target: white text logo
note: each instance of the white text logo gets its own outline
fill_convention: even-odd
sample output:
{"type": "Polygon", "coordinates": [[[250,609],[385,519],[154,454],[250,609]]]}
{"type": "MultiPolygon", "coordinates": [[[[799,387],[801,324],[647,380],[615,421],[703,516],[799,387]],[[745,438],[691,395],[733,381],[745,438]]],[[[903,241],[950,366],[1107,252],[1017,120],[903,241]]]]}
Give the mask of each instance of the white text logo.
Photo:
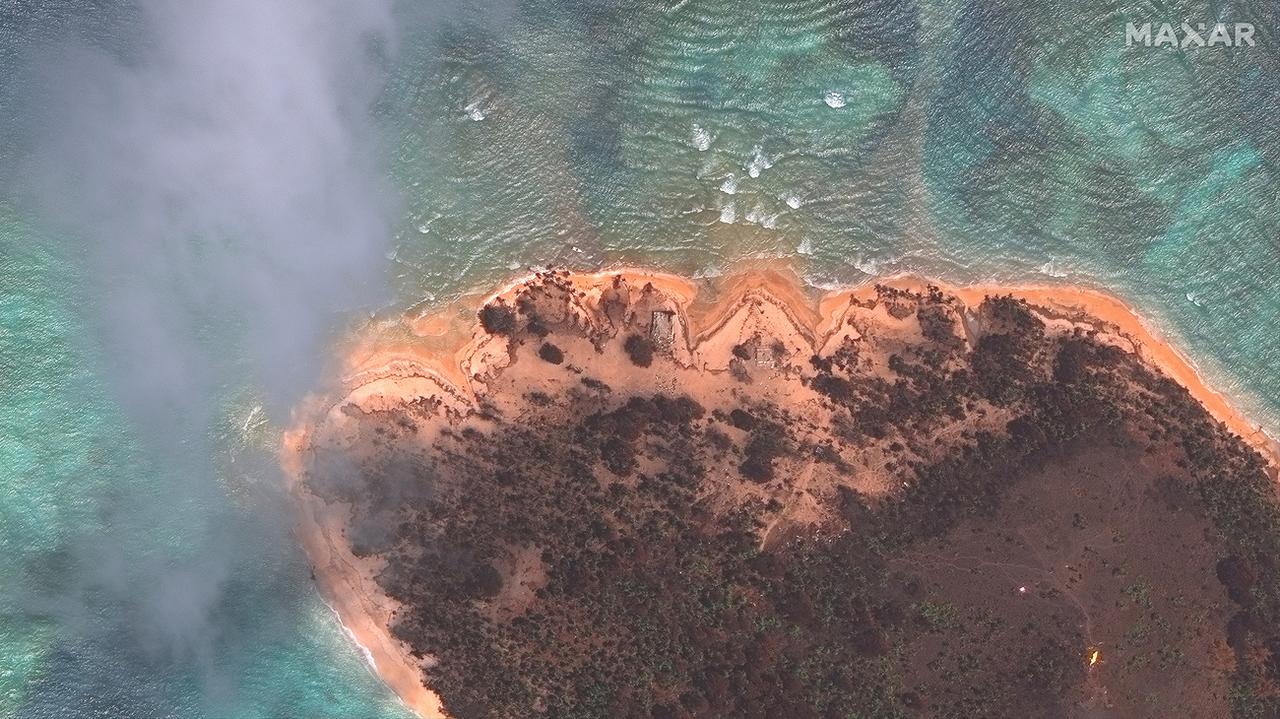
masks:
{"type": "Polygon", "coordinates": [[[1254,24],[1249,23],[1217,23],[1211,26],[1201,23],[1194,26],[1185,22],[1178,25],[1163,23],[1158,25],[1148,22],[1140,25],[1130,22],[1125,29],[1126,46],[1164,47],[1170,49],[1185,49],[1209,47],[1252,47],[1256,45],[1254,24]]]}

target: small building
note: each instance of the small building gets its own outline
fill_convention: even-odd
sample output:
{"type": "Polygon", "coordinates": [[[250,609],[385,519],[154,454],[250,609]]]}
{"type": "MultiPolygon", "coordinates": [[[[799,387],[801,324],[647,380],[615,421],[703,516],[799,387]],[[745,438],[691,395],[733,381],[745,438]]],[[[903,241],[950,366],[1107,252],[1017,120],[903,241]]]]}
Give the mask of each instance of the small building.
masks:
{"type": "Polygon", "coordinates": [[[654,311],[651,317],[650,338],[654,345],[665,350],[669,350],[673,346],[675,338],[675,313],[671,311],[654,311]]]}
{"type": "Polygon", "coordinates": [[[761,343],[757,343],[754,349],[754,360],[757,367],[774,368],[777,363],[777,359],[771,347],[766,347],[761,343]]]}

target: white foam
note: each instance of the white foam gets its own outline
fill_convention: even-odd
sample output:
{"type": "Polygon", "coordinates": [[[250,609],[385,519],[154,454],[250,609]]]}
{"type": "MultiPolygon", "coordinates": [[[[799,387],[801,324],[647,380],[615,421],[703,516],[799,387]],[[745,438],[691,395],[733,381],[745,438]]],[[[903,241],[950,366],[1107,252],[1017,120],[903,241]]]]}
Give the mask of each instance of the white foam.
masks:
{"type": "Polygon", "coordinates": [[[722,183],[719,190],[725,194],[732,195],[736,194],[737,184],[737,178],[731,173],[722,183]]]}
{"type": "Polygon", "coordinates": [[[867,275],[876,276],[880,275],[880,262],[872,258],[864,258],[860,256],[853,263],[857,269],[867,275]]]}
{"type": "Polygon", "coordinates": [[[813,247],[811,238],[805,237],[797,246],[795,250],[798,254],[809,256],[813,254],[813,247]]]}
{"type": "Polygon", "coordinates": [[[367,666],[374,676],[382,679],[379,674],[376,660],[372,651],[362,643],[354,632],[343,622],[342,617],[338,610],[321,595],[321,601],[337,620],[342,631],[347,637],[358,649],[363,656],[367,666]]]}
{"type": "Polygon", "coordinates": [[[831,108],[836,109],[842,108],[846,106],[846,99],[843,93],[829,89],[824,95],[824,103],[831,108]]]}
{"type": "Polygon", "coordinates": [[[805,277],[806,284],[819,290],[828,292],[845,290],[849,289],[851,285],[847,282],[843,282],[834,280],[805,277]]]}
{"type": "Polygon", "coordinates": [[[1198,307],[1203,307],[1204,305],[1196,293],[1192,292],[1188,292],[1184,295],[1189,302],[1198,307]]]}
{"type": "Polygon", "coordinates": [[[700,152],[708,150],[713,142],[713,138],[710,132],[695,123],[692,127],[690,142],[700,152]]]}
{"type": "Polygon", "coordinates": [[[801,206],[802,202],[798,195],[792,194],[784,195],[784,202],[792,209],[797,209],[801,206]]]}
{"type": "Polygon", "coordinates": [[[730,224],[734,223],[736,219],[736,208],[733,202],[730,202],[721,207],[719,220],[721,223],[730,224]]]}
{"type": "Polygon", "coordinates": [[[479,102],[472,102],[465,107],[464,110],[467,116],[473,121],[483,121],[487,116],[479,106],[479,102]]]}
{"type": "Polygon", "coordinates": [[[759,177],[762,171],[771,167],[773,163],[764,153],[763,149],[759,144],[753,147],[753,157],[746,167],[750,177],[755,178],[759,177]]]}
{"type": "Polygon", "coordinates": [[[1050,261],[1042,265],[1039,269],[1041,273],[1054,278],[1064,278],[1068,276],[1068,272],[1059,266],[1052,258],[1050,261]]]}
{"type": "Polygon", "coordinates": [[[255,405],[248,414],[242,426],[241,431],[242,438],[247,438],[250,428],[256,428],[267,421],[266,417],[262,415],[263,407],[260,405],[255,405]]]}
{"type": "Polygon", "coordinates": [[[693,280],[719,277],[723,274],[723,270],[717,267],[711,265],[707,265],[701,269],[695,271],[692,275],[693,280]]]}
{"type": "Polygon", "coordinates": [[[776,227],[777,215],[769,215],[757,204],[746,214],[745,219],[747,223],[759,225],[767,229],[772,229],[776,227]]]}

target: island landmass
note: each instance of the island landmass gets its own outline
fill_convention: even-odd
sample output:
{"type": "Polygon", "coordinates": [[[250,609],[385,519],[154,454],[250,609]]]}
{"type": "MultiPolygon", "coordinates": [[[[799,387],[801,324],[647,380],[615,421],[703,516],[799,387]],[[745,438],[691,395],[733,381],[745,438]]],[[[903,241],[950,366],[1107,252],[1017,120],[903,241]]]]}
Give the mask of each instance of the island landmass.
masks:
{"type": "Polygon", "coordinates": [[[1084,288],[951,287],[909,276],[821,294],[784,270],[760,268],[705,282],[637,270],[534,273],[492,294],[353,340],[336,390],[301,406],[281,452],[300,516],[298,533],[324,597],[390,689],[422,717],[690,718],[694,717],[1261,716],[1280,707],[1280,510],[1275,444],[1118,299],[1084,288]]]}

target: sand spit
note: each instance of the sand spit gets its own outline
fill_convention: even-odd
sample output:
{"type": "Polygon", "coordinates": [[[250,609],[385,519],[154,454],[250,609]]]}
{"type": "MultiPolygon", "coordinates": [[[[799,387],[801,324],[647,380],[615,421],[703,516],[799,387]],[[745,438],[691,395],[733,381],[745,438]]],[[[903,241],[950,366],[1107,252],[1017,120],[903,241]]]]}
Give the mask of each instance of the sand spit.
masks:
{"type": "MultiPolygon", "coordinates": [[[[512,305],[523,287],[540,276],[517,279],[494,294],[431,316],[405,319],[408,338],[389,343],[375,339],[359,341],[347,355],[338,390],[328,397],[314,398],[298,410],[296,427],[286,434],[281,457],[299,505],[298,536],[312,564],[319,589],[389,687],[415,712],[429,719],[445,716],[440,699],[422,684],[431,659],[418,659],[389,632],[398,608],[382,594],[374,578],[380,563],[354,556],[344,532],[348,508],[321,502],[302,483],[314,426],[348,406],[370,411],[425,399],[464,414],[473,410],[487,380],[502,372],[512,360],[506,338],[486,331],[475,319],[478,308],[495,303],[512,305]]],[[[806,356],[857,330],[845,317],[856,308],[874,305],[878,295],[874,284],[820,295],[786,271],[759,270],[723,277],[702,285],[674,275],[627,269],[596,273],[557,275],[573,290],[569,319],[589,333],[605,312],[606,301],[630,292],[624,304],[654,333],[658,315],[663,315],[659,342],[682,369],[720,374],[728,369],[741,337],[758,334],[777,339],[778,355],[806,356]]],[[[984,297],[1006,294],[1027,301],[1044,322],[1084,327],[1117,346],[1134,353],[1185,388],[1216,418],[1262,453],[1274,478],[1280,465],[1280,446],[1213,389],[1209,388],[1187,357],[1158,337],[1125,303],[1102,292],[1077,287],[950,287],[915,277],[892,277],[876,284],[919,292],[935,287],[959,300],[966,327],[984,297]]]]}

